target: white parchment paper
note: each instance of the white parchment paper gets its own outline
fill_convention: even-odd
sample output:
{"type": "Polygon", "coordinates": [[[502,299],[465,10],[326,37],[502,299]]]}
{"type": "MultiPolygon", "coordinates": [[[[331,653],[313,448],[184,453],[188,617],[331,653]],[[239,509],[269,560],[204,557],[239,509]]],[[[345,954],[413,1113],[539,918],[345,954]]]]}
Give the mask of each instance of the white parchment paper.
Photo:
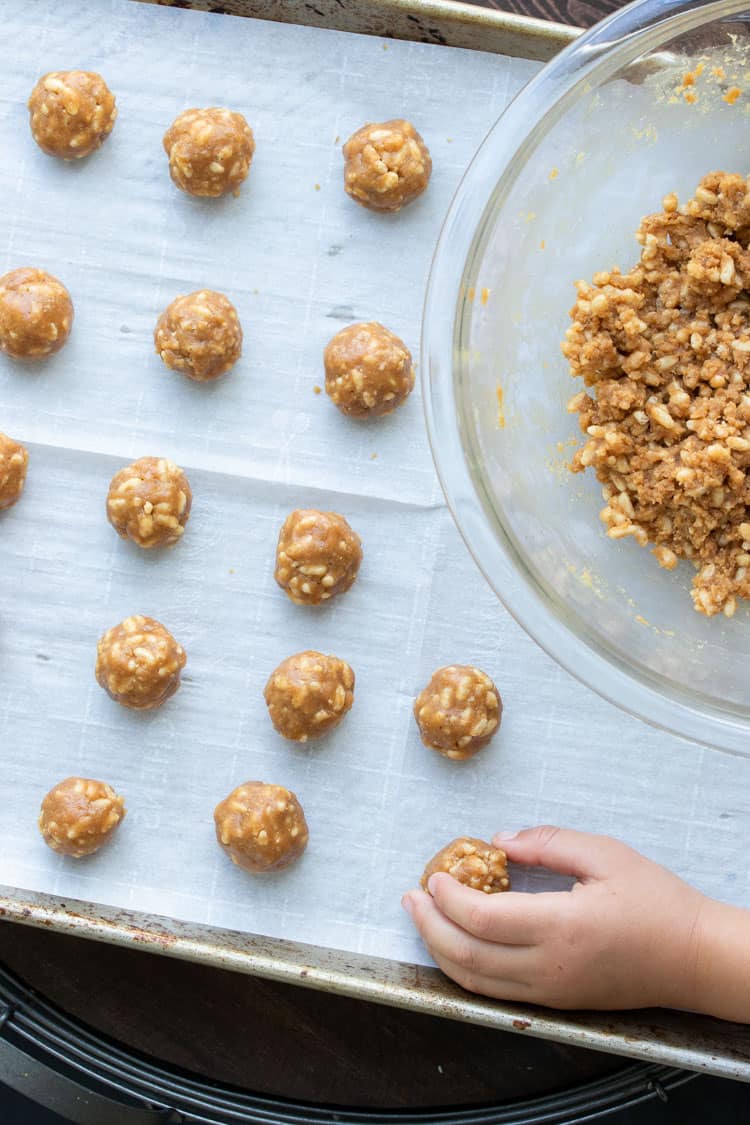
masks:
{"type": "MultiPolygon", "coordinates": [[[[418,391],[397,415],[373,426],[349,423],[313,387],[322,382],[321,347],[343,323],[376,317],[402,336],[417,353],[424,282],[441,219],[475,146],[537,64],[494,56],[142,5],[128,0],[5,0],[0,48],[0,179],[3,203],[0,266],[39,264],[65,280],[77,308],[74,332],[62,354],[35,369],[0,360],[0,427],[30,445],[29,479],[22,503],[0,518],[0,883],[402,960],[428,960],[398,904],[401,892],[415,883],[427,858],[449,838],[546,821],[617,834],[723,899],[750,905],[745,845],[750,821],[750,763],[680,742],[621,714],[568,677],[524,635],[494,599],[470,560],[443,505],[427,448],[418,391]],[[277,878],[256,881],[232,867],[213,840],[212,808],[233,786],[251,777],[281,782],[299,793],[311,827],[311,844],[302,862],[277,878]],[[341,510],[364,539],[362,578],[347,596],[315,613],[292,606],[272,582],[273,550],[278,527],[290,509],[309,505],[341,510]],[[182,196],[169,181],[160,137],[176,114],[190,105],[224,104],[245,112],[256,134],[257,154],[241,198],[202,202],[182,196]],[[397,115],[413,119],[431,147],[436,172],[426,197],[398,216],[371,215],[344,197],[340,143],[361,123],[397,115]],[[185,646],[189,657],[182,691],[156,715],[132,715],[110,701],[92,678],[96,639],[107,627],[136,611],[159,617],[185,646]],[[506,703],[502,732],[489,749],[468,764],[451,763],[422,748],[411,715],[412,699],[437,665],[451,661],[478,663],[495,677],[506,703]],[[42,155],[29,137],[25,100],[39,73],[68,66],[101,70],[117,97],[121,117],[104,149],[83,163],[65,166],[42,155]],[[300,750],[274,734],[261,696],[266,677],[280,659],[307,646],[338,653],[357,670],[356,704],[343,726],[325,742],[300,750]],[[170,456],[186,467],[195,493],[194,513],[182,544],[174,552],[148,556],[117,539],[103,516],[108,480],[125,461],[145,453],[170,456]],[[175,295],[202,286],[224,290],[237,305],[245,329],[246,353],[234,372],[214,386],[196,386],[163,368],[150,342],[156,316],[175,295]],[[46,850],[35,827],[40,798],[54,782],[72,773],[105,778],[125,794],[130,812],[113,846],[89,860],[70,862],[46,850]]],[[[544,876],[519,874],[516,886],[544,887],[544,876]]]]}

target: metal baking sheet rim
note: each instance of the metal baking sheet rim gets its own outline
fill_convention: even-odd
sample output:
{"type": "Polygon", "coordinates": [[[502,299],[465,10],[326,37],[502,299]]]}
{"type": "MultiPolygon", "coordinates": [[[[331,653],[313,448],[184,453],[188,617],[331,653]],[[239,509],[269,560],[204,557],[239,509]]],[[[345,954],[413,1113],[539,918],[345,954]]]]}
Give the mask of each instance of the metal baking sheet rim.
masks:
{"type": "MultiPolygon", "coordinates": [[[[41,893],[27,892],[0,885],[0,919],[201,963],[410,1010],[624,1056],[750,1082],[750,1028],[677,1012],[597,1013],[559,1013],[493,1001],[464,992],[437,970],[164,918],[119,910],[75,900],[63,901],[41,893]]],[[[538,20],[442,0],[351,0],[344,8],[334,0],[250,0],[179,0],[180,6],[337,29],[486,50],[541,60],[548,59],[577,35],[577,30],[538,20]]],[[[141,0],[169,5],[172,0],[141,0]]]]}

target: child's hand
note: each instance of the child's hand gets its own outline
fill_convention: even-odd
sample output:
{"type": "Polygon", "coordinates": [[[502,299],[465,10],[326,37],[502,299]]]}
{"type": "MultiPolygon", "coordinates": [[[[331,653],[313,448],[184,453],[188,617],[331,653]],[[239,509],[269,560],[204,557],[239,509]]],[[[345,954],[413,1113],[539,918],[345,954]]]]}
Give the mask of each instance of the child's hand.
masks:
{"type": "Polygon", "coordinates": [[[670,872],[614,839],[546,826],[525,830],[512,837],[496,836],[493,843],[504,850],[512,862],[540,866],[578,878],[570,892],[484,894],[464,886],[445,873],[433,875],[429,884],[433,897],[419,890],[410,891],[403,900],[432,956],[445,973],[468,990],[494,997],[562,1008],[629,1008],[647,1006],[693,1007],[699,1002],[698,977],[704,945],[703,916],[707,908],[718,906],[670,872]]]}

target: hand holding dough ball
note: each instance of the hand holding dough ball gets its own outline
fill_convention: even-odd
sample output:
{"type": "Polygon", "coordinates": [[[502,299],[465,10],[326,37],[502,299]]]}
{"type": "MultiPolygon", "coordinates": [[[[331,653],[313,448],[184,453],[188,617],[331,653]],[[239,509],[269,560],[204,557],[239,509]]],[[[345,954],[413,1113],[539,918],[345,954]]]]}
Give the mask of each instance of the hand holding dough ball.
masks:
{"type": "Polygon", "coordinates": [[[56,852],[77,858],[93,854],[109,841],[126,814],[123,797],[119,795],[107,784],[101,781],[76,777],[69,777],[51,789],[43,799],[38,825],[46,844],[56,852]]]}
{"type": "Polygon", "coordinates": [[[302,807],[293,793],[281,786],[255,781],[249,781],[239,786],[215,807],[214,818],[218,843],[236,865],[253,874],[263,874],[283,869],[299,859],[307,845],[309,833],[302,807]]]}
{"type": "Polygon", "coordinates": [[[376,211],[395,212],[416,199],[427,187],[432,169],[432,163],[429,151],[422,138],[411,123],[402,119],[395,119],[379,124],[366,124],[353,134],[343,146],[345,161],[344,184],[347,194],[363,206],[376,211]]]}
{"type": "Polygon", "coordinates": [[[274,728],[285,738],[302,743],[321,736],[337,726],[352,706],[355,677],[351,667],[340,659],[314,651],[306,651],[291,656],[282,662],[271,675],[265,687],[264,696],[274,728]]]}
{"type": "Polygon", "coordinates": [[[297,605],[316,605],[348,590],[356,579],[362,558],[361,540],[343,517],[337,513],[312,510],[296,510],[289,515],[280,531],[277,548],[275,578],[278,584],[297,605]]]}
{"type": "Polygon", "coordinates": [[[10,508],[19,500],[23,491],[26,479],[28,460],[28,452],[23,445],[0,432],[0,511],[10,508]]]}
{"type": "Polygon", "coordinates": [[[238,196],[240,186],[247,177],[255,149],[253,133],[243,115],[224,108],[211,107],[204,109],[188,109],[178,116],[164,135],[163,145],[168,157],[170,175],[176,186],[190,195],[202,197],[218,197],[231,192],[238,196]]]}
{"type": "Polygon", "coordinates": [[[333,403],[346,415],[359,418],[374,417],[389,414],[404,402],[413,389],[415,379],[411,354],[401,339],[376,321],[351,325],[338,332],[330,341],[324,350],[325,388],[333,403]]]}
{"type": "Polygon", "coordinates": [[[180,674],[186,662],[186,653],[165,627],[153,618],[138,615],[129,617],[103,635],[98,644],[95,673],[98,683],[115,701],[128,708],[138,710],[151,710],[160,706],[177,691],[180,685],[180,674]]]}
{"type": "Polygon", "coordinates": [[[100,147],[113,129],[117,115],[114,97],[101,76],[93,72],[73,70],[51,72],[39,79],[29,98],[30,126],[34,140],[45,153],[68,161],[85,157],[100,147]]]}
{"type": "Polygon", "coordinates": [[[15,359],[42,359],[58,351],[65,343],[70,333],[73,320],[73,306],[69,293],[63,284],[50,274],[40,269],[24,267],[8,272],[0,278],[0,348],[15,359]]]}
{"type": "Polygon", "coordinates": [[[502,704],[498,691],[489,676],[473,666],[447,666],[437,670],[427,686],[418,696],[414,705],[414,713],[424,744],[449,758],[459,760],[470,758],[486,745],[499,727],[502,713],[502,704]]]}
{"type": "Polygon", "coordinates": [[[504,892],[510,890],[510,879],[507,867],[507,858],[504,852],[481,840],[467,837],[463,837],[454,840],[438,852],[428,863],[421,879],[421,887],[428,892],[428,880],[435,873],[446,872],[459,882],[473,889],[489,894],[504,892]]]}
{"type": "Polygon", "coordinates": [[[211,290],[201,290],[175,299],[160,316],[155,329],[154,338],[155,348],[166,366],[198,382],[212,381],[227,372],[241,356],[243,335],[237,311],[225,295],[211,290]]]}
{"type": "Polygon", "coordinates": [[[192,494],[188,480],[183,471],[171,461],[154,457],[143,457],[118,472],[111,481],[106,504],[107,515],[110,523],[121,537],[130,540],[143,549],[172,547],[182,536],[191,511],[192,494]]]}

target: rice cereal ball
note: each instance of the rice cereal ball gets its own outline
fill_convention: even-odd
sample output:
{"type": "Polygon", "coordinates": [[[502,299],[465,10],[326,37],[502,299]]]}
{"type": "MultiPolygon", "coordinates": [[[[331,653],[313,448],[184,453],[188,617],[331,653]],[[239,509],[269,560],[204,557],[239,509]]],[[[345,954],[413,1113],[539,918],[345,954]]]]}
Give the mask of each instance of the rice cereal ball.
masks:
{"type": "Polygon", "coordinates": [[[105,633],[98,643],[95,673],[98,682],[111,698],[125,707],[136,710],[151,710],[160,706],[177,691],[180,685],[180,674],[186,662],[186,653],[162,624],[150,617],[138,615],[129,617],[105,633]]]}
{"type": "Polygon", "coordinates": [[[154,457],[143,457],[116,473],[110,484],[106,504],[107,518],[120,537],[128,539],[143,549],[171,547],[179,541],[182,536],[191,511],[192,495],[189,483],[182,469],[167,459],[154,457]]]}
{"type": "Polygon", "coordinates": [[[203,109],[194,108],[186,110],[178,116],[164,135],[163,145],[168,157],[170,175],[176,186],[190,195],[202,197],[218,197],[231,192],[238,196],[240,186],[247,177],[255,149],[253,133],[243,115],[225,108],[212,107],[203,109]]]}
{"type": "Polygon", "coordinates": [[[73,306],[69,293],[62,283],[46,271],[37,268],[23,267],[11,271],[0,277],[0,348],[14,359],[42,359],[58,351],[65,343],[70,333],[73,320],[73,306]]]}
{"type": "Polygon", "coordinates": [[[461,760],[470,758],[486,745],[499,727],[502,714],[502,701],[493,681],[483,672],[472,666],[451,665],[437,670],[414,703],[414,713],[424,745],[452,759],[461,760]]]}
{"type": "Polygon", "coordinates": [[[26,479],[28,462],[28,452],[23,445],[0,432],[0,511],[8,509],[14,505],[20,498],[23,491],[26,479]]]}
{"type": "Polygon", "coordinates": [[[249,781],[237,787],[215,807],[214,816],[217,842],[236,865],[255,875],[278,871],[290,865],[300,858],[308,843],[309,833],[303,810],[295,794],[281,786],[255,781],[249,781]]]}
{"type": "Polygon", "coordinates": [[[160,316],[154,332],[155,349],[167,367],[183,374],[197,382],[212,381],[227,372],[239,359],[242,351],[243,333],[236,309],[226,296],[216,291],[203,289],[175,299],[160,316]]]}
{"type": "Polygon", "coordinates": [[[355,675],[349,665],[336,657],[309,650],[291,656],[282,662],[271,675],[264,690],[264,696],[273,725],[282,736],[290,740],[302,743],[322,736],[337,726],[352,706],[355,675]]]}
{"type": "Polygon", "coordinates": [[[330,340],[324,351],[325,389],[334,404],[346,415],[359,418],[376,417],[389,414],[404,402],[413,389],[415,379],[411,354],[401,339],[377,321],[350,325],[339,332],[330,340]]]}
{"type": "Polygon", "coordinates": [[[30,96],[28,103],[32,136],[38,145],[46,154],[68,161],[85,157],[100,147],[113,129],[117,115],[114,97],[99,73],[78,70],[50,72],[39,79],[30,96]]]}
{"type": "Polygon", "coordinates": [[[126,814],[123,797],[117,794],[112,787],[102,781],[70,776],[52,788],[43,799],[38,824],[45,843],[56,852],[76,858],[91,855],[109,841],[126,814]]]}
{"type": "Polygon", "coordinates": [[[304,509],[294,511],[287,517],[280,531],[277,547],[275,577],[277,583],[296,605],[316,605],[348,590],[356,579],[362,559],[361,539],[339,513],[304,509]]]}
{"type": "Polygon", "coordinates": [[[428,880],[435,873],[446,872],[459,882],[473,889],[489,894],[500,893],[510,890],[510,879],[507,866],[507,858],[504,852],[481,840],[468,837],[462,837],[454,840],[439,851],[428,863],[421,878],[421,887],[428,892],[428,880]]]}
{"type": "Polygon", "coordinates": [[[429,151],[422,138],[411,123],[402,119],[395,119],[379,124],[366,124],[353,134],[343,146],[345,160],[344,179],[345,190],[350,197],[369,209],[386,212],[395,212],[416,199],[427,187],[432,169],[432,163],[429,151]]]}

